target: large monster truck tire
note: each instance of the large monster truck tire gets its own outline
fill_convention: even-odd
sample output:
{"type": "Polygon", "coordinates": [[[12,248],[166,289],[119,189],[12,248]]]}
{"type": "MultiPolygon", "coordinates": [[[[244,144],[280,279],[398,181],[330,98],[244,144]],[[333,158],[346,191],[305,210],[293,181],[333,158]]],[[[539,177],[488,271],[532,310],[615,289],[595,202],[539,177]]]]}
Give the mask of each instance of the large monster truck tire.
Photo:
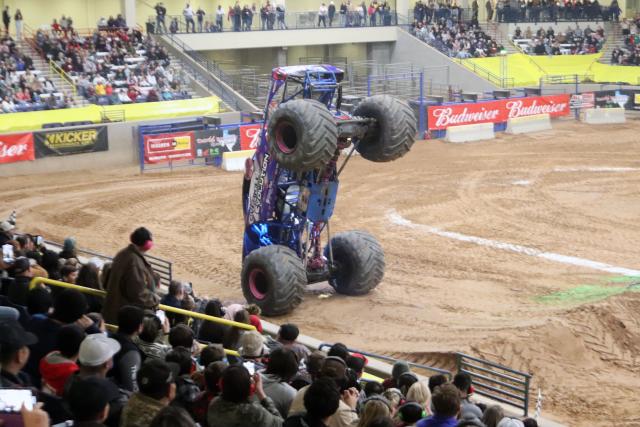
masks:
{"type": "Polygon", "coordinates": [[[259,248],[251,252],[244,260],[241,281],[243,293],[248,303],[256,303],[265,315],[273,316],[282,315],[292,311],[303,301],[303,287],[306,283],[306,274],[301,261],[295,252],[289,248],[281,245],[272,245],[259,248]]]}
{"type": "Polygon", "coordinates": [[[337,129],[336,120],[324,104],[310,99],[297,99],[281,104],[272,115],[268,124],[268,141],[270,154],[274,156],[280,166],[287,169],[299,172],[305,172],[325,166],[335,154],[337,146],[337,129]]]}
{"type": "Polygon", "coordinates": [[[417,122],[414,114],[408,103],[388,95],[376,95],[364,99],[356,108],[353,113],[354,116],[376,119],[377,125],[371,127],[358,144],[357,150],[363,158],[376,162],[387,162],[395,160],[405,155],[412,148],[417,130],[417,122]]]}
{"type": "MultiPolygon", "coordinates": [[[[369,233],[362,231],[349,231],[334,235],[331,240],[331,248],[335,268],[330,279],[330,284],[341,294],[356,296],[366,294],[378,285],[383,279],[385,267],[384,252],[378,241],[369,233]]],[[[329,248],[325,247],[325,256],[329,259],[329,248]]]]}

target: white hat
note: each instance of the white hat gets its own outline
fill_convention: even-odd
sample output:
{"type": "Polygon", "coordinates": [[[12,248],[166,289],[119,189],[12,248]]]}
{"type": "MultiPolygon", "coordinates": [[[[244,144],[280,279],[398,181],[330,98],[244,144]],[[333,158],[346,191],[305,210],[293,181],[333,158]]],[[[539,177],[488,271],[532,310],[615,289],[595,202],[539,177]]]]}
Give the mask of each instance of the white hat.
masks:
{"type": "Polygon", "coordinates": [[[1,231],[6,232],[13,230],[15,227],[8,221],[3,221],[0,223],[0,227],[1,231]]]}
{"type": "Polygon", "coordinates": [[[113,357],[113,356],[120,351],[121,347],[117,341],[104,335],[104,334],[99,333],[89,335],[83,340],[80,346],[78,360],[83,366],[95,367],[103,364],[113,357]]]}

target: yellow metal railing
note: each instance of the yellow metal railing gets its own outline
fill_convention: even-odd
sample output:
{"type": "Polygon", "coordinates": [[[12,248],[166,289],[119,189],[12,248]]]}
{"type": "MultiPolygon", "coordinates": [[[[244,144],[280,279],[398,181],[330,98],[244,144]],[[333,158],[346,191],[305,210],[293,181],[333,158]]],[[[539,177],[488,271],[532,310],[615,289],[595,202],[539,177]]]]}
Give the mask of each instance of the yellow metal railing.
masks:
{"type": "Polygon", "coordinates": [[[64,80],[71,86],[72,90],[73,96],[76,96],[77,92],[75,83],[67,73],[61,68],[51,59],[49,59],[49,66],[50,72],[58,74],[60,78],[64,80]]]}
{"type": "MultiPolygon", "coordinates": [[[[252,331],[257,329],[252,325],[246,324],[212,316],[197,312],[190,311],[160,304],[158,308],[167,312],[169,312],[203,320],[252,331]]],[[[106,297],[106,292],[101,290],[86,287],[41,277],[34,277],[30,283],[30,289],[31,289],[39,284],[43,284],[65,288],[74,289],[84,293],[102,297],[106,297]]]]}

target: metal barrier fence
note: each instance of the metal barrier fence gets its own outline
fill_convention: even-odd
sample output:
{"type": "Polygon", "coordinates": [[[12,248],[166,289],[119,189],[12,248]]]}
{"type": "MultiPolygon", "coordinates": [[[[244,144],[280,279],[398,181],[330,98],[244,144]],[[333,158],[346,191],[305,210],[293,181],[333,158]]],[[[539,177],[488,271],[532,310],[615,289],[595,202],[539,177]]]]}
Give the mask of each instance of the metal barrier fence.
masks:
{"type": "Polygon", "coordinates": [[[398,24],[398,15],[392,10],[376,13],[373,19],[366,14],[363,15],[356,11],[341,15],[338,10],[331,21],[327,15],[324,21],[320,20],[318,11],[293,12],[274,13],[265,15],[255,11],[250,19],[243,19],[241,15],[236,21],[235,16],[227,18],[227,12],[220,22],[214,14],[205,14],[200,22],[195,15],[193,19],[193,28],[187,25],[186,18],[182,15],[166,15],[164,21],[164,29],[159,24],[157,16],[149,16],[146,26],[149,33],[173,33],[177,34],[190,32],[204,33],[258,31],[305,29],[359,27],[394,26],[398,24]]]}
{"type": "Polygon", "coordinates": [[[468,373],[471,376],[475,390],[475,393],[499,402],[513,406],[522,410],[526,417],[528,414],[528,408],[530,400],[530,383],[532,376],[531,374],[519,371],[500,364],[471,356],[461,353],[456,353],[456,363],[458,372],[468,373]]]}
{"type": "MultiPolygon", "coordinates": [[[[530,388],[531,374],[519,371],[500,364],[483,359],[457,352],[453,354],[456,359],[456,369],[458,373],[462,372],[467,373],[472,377],[474,387],[477,394],[522,410],[527,417],[530,398],[530,388]]],[[[409,366],[431,372],[446,375],[450,381],[454,377],[452,372],[441,368],[405,361],[409,366]]],[[[394,363],[402,360],[396,358],[349,348],[348,351],[352,353],[359,353],[365,356],[387,362],[394,363]]],[[[323,343],[318,346],[319,350],[330,348],[333,344],[323,343]]]]}
{"type": "MultiPolygon", "coordinates": [[[[496,22],[513,23],[564,22],[603,21],[616,21],[621,13],[619,8],[595,5],[587,2],[585,6],[567,7],[561,1],[562,7],[558,7],[554,1],[544,6],[532,5],[524,7],[511,7],[507,1],[505,6],[493,9],[493,18],[496,22]]],[[[473,10],[469,8],[457,8],[440,7],[436,9],[425,8],[423,13],[416,9],[410,9],[407,14],[416,21],[431,22],[438,19],[446,19],[470,21],[474,18],[473,10]]],[[[479,6],[484,9],[484,3],[479,6]]]]}
{"type": "MultiPolygon", "coordinates": [[[[448,370],[439,368],[406,361],[409,366],[420,369],[433,372],[438,374],[442,374],[447,376],[450,381],[453,377],[452,373],[448,370]]],[[[394,363],[400,360],[392,357],[380,355],[375,353],[367,352],[355,349],[348,348],[348,351],[352,353],[358,353],[363,355],[369,357],[377,359],[388,362],[394,363]]],[[[318,350],[322,350],[326,348],[330,348],[333,344],[327,343],[322,343],[318,346],[318,350]]]]}
{"type": "MultiPolygon", "coordinates": [[[[163,286],[169,286],[172,279],[172,262],[145,254],[144,256],[147,261],[151,265],[153,269],[160,277],[160,284],[163,286]]],[[[112,262],[114,258],[97,252],[86,249],[80,249],[76,248],[76,253],[81,256],[83,255],[92,258],[97,258],[104,262],[112,262]]],[[[56,242],[45,240],[44,242],[47,246],[62,249],[62,245],[56,242]]]]}

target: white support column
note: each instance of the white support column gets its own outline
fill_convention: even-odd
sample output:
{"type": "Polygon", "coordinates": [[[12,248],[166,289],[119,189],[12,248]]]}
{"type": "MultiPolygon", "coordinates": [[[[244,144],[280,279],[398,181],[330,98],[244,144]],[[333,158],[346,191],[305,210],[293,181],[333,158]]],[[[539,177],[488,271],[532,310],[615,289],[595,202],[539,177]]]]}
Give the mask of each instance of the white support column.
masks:
{"type": "MultiPolygon", "coordinates": [[[[136,23],[136,0],[121,0],[123,15],[125,19],[126,23],[128,27],[135,27],[136,23]]],[[[140,23],[143,25],[145,23],[140,23]]]]}
{"type": "Polygon", "coordinates": [[[415,1],[403,0],[396,0],[396,11],[399,16],[401,16],[409,18],[409,21],[413,20],[413,16],[409,17],[407,17],[407,14],[410,8],[413,8],[415,1]]]}

